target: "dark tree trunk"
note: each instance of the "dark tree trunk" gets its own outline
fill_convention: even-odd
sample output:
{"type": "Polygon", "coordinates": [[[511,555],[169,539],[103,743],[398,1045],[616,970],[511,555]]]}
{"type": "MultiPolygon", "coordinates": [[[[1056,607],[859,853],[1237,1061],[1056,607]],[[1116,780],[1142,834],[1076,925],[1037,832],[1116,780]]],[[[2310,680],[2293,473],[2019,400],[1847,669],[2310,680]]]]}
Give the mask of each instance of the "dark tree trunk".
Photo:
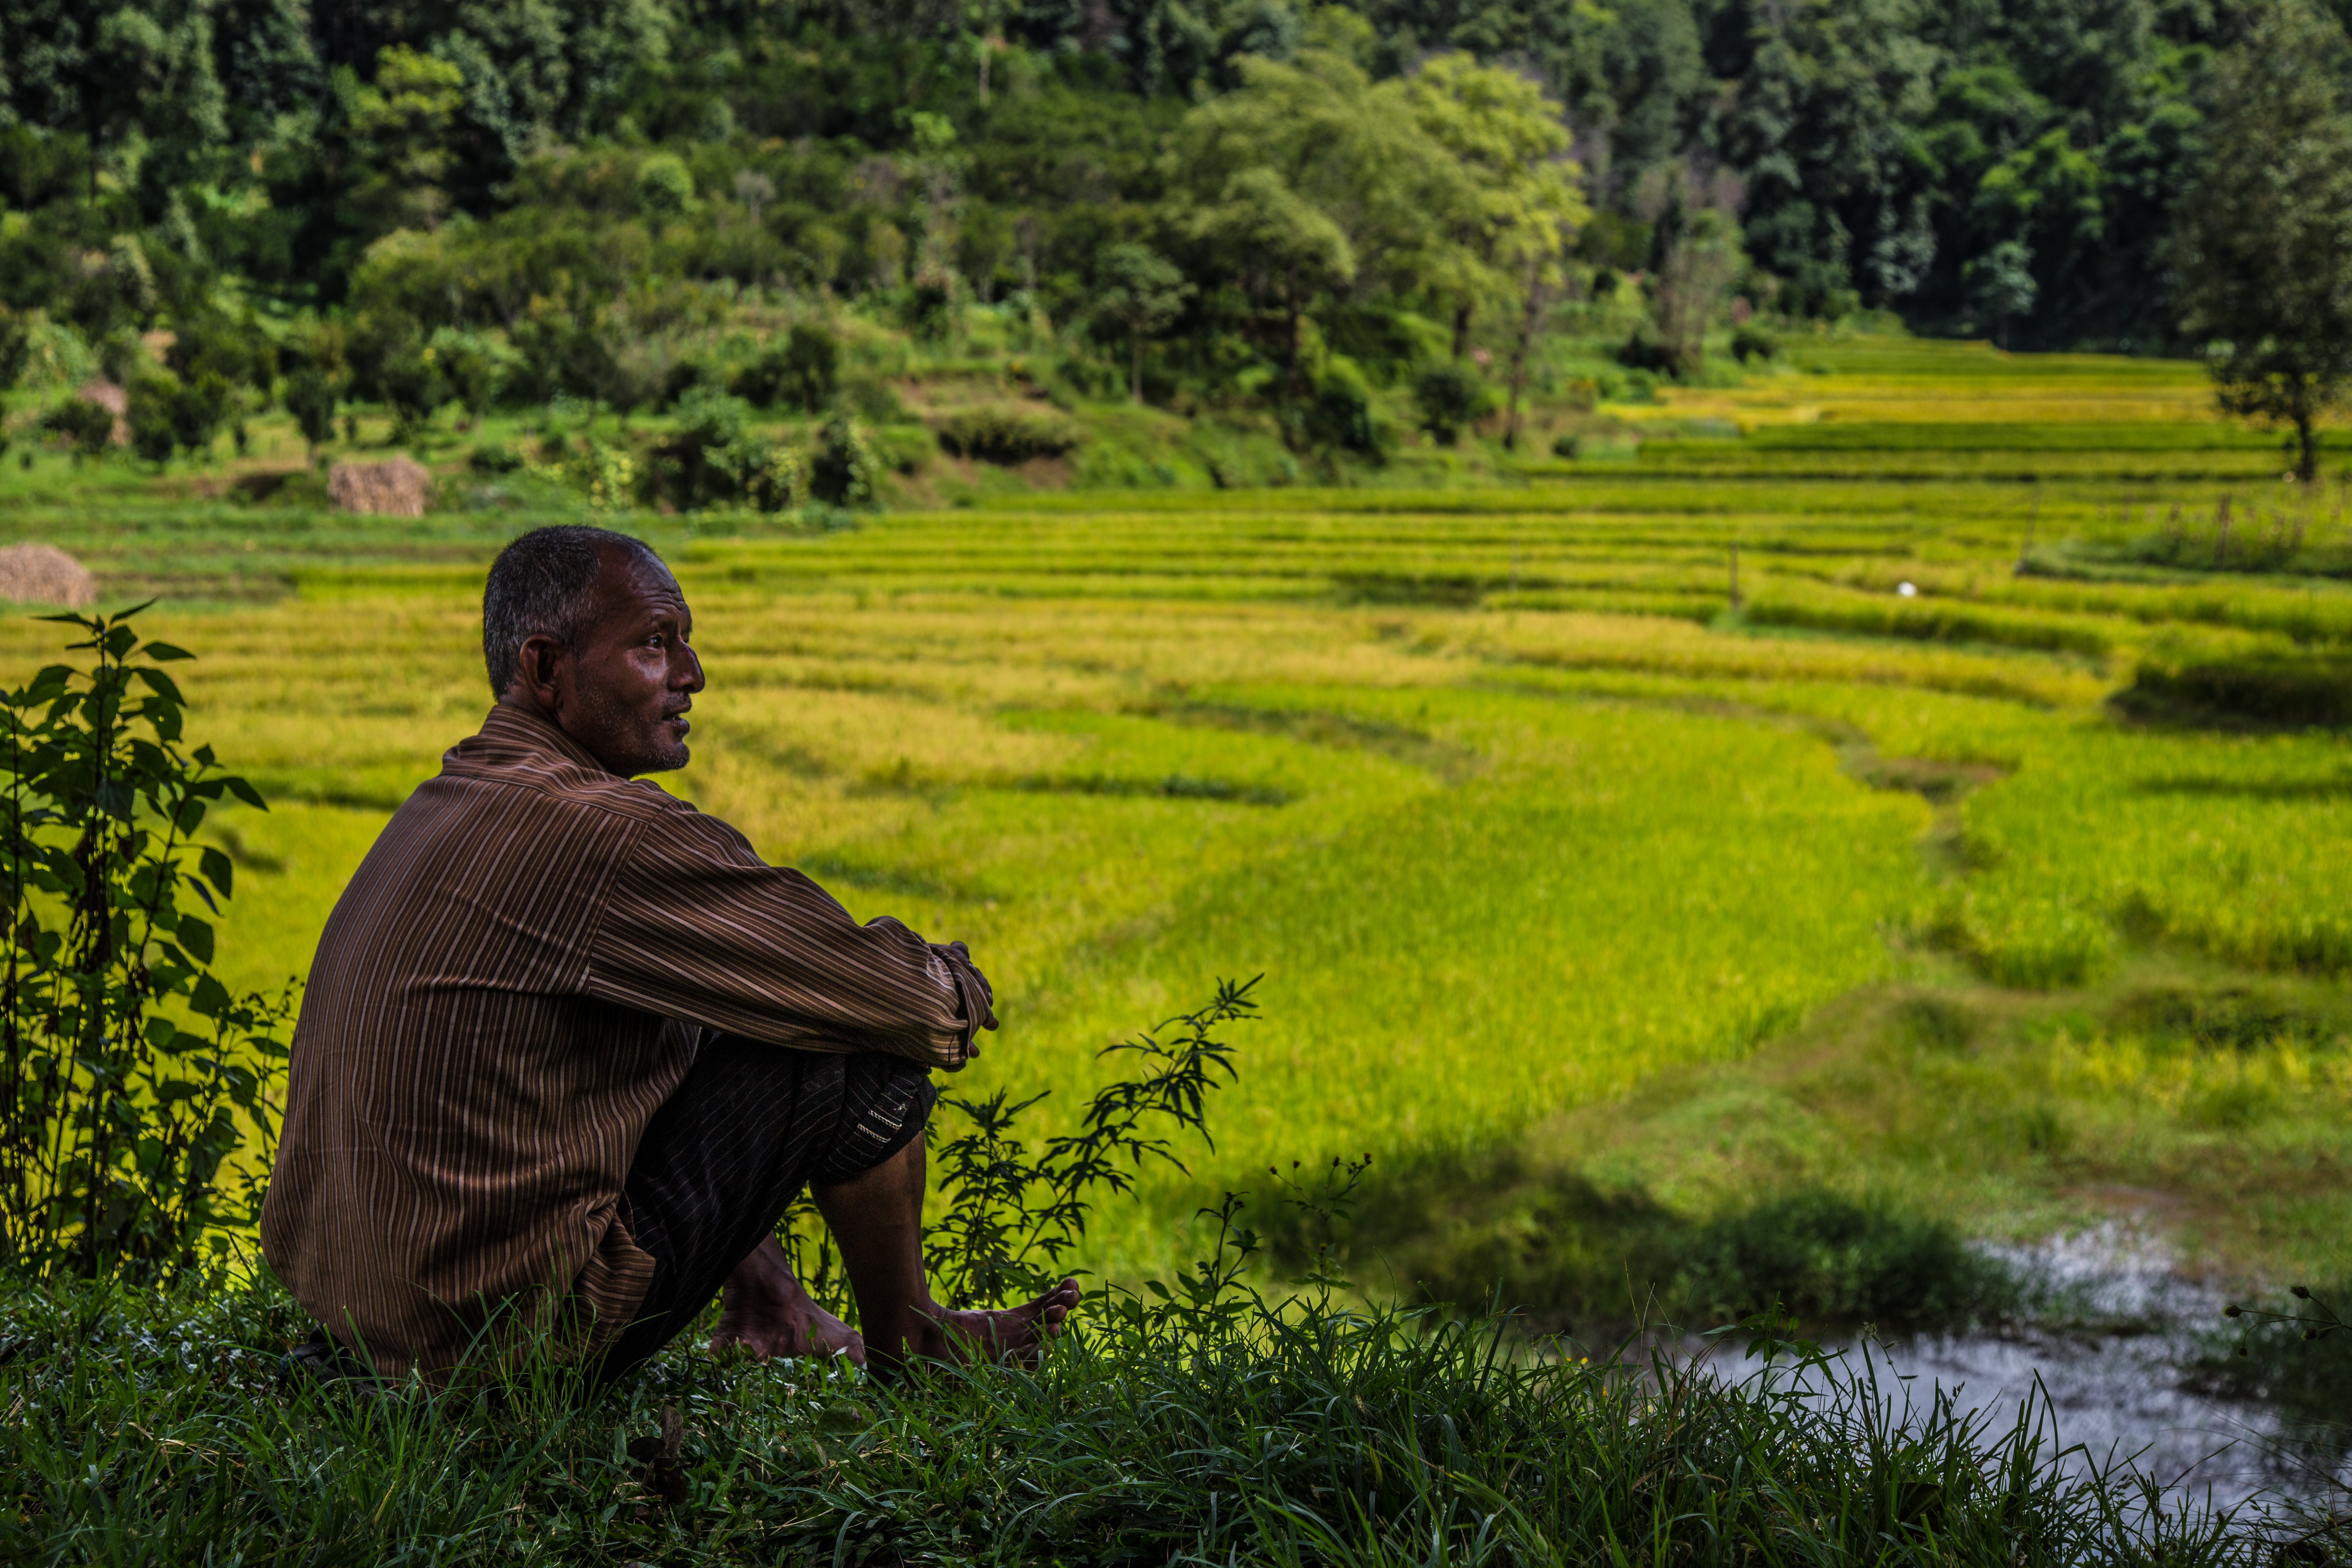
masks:
{"type": "Polygon", "coordinates": [[[1527,363],[1544,303],[1545,289],[1532,268],[1527,285],[1521,325],[1511,364],[1509,405],[1504,441],[1505,450],[1515,450],[1518,431],[1527,363]]]}
{"type": "Polygon", "coordinates": [[[1298,391],[1298,368],[1300,347],[1301,306],[1299,297],[1297,268],[1295,265],[1286,272],[1285,299],[1286,317],[1285,384],[1289,391],[1298,391]]]}

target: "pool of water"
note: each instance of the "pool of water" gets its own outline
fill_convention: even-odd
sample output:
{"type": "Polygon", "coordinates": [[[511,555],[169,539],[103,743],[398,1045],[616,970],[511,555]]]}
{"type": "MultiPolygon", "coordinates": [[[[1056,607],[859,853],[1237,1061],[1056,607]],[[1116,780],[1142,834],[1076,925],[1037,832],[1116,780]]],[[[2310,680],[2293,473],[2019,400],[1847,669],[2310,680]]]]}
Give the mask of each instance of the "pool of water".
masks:
{"type": "MultiPolygon", "coordinates": [[[[2340,1499],[2352,1485],[2352,1466],[2340,1445],[2314,1450],[2303,1428],[2267,1405],[2213,1396],[2198,1389],[2194,1363],[2211,1348],[2226,1298],[2182,1273],[2163,1242],[2125,1225],[1992,1251],[2022,1278],[2036,1281],[2034,1325],[1983,1333],[1929,1335],[1839,1346],[1853,1366],[1871,1357],[1898,1409],[1927,1410],[1937,1388],[1997,1431],[2009,1430],[2028,1401],[2047,1402],[2051,1446],[2071,1468],[2129,1466],[2159,1484],[2169,1506],[2270,1507],[2290,1500],[2340,1499]]],[[[1727,1344],[1715,1352],[1715,1364],[1726,1375],[1757,1376],[1764,1366],[1727,1344]]]]}

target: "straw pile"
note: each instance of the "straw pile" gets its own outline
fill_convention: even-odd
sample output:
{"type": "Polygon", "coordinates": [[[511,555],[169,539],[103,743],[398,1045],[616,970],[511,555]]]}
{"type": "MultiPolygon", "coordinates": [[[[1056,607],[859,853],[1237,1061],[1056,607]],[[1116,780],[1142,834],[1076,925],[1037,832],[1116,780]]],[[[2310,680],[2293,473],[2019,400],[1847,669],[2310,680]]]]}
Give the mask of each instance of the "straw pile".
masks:
{"type": "Polygon", "coordinates": [[[421,465],[404,457],[371,464],[336,464],[331,471],[328,490],[331,504],[345,511],[372,515],[422,518],[433,487],[429,471],[421,465]]]}
{"type": "Polygon", "coordinates": [[[0,598],[22,604],[53,605],[78,608],[91,605],[96,598],[96,584],[92,574],[69,554],[49,544],[25,542],[0,548],[0,598]]]}

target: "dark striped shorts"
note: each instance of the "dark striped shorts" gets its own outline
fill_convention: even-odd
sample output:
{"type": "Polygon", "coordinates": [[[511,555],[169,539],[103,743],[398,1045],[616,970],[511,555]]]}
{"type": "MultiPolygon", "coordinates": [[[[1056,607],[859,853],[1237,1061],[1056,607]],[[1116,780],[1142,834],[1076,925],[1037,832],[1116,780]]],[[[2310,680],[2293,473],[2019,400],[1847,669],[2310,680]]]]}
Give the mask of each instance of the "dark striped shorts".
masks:
{"type": "Polygon", "coordinates": [[[871,1170],[893,1157],[922,1132],[936,1094],[928,1068],[901,1058],[874,1053],[845,1055],[796,1051],[729,1034],[704,1042],[688,1076],[650,1121],[624,1187],[627,1217],[637,1244],[656,1259],[656,1271],[635,1319],[607,1351],[600,1375],[610,1380],[643,1363],[690,1324],[805,1185],[833,1185],[871,1170]]]}

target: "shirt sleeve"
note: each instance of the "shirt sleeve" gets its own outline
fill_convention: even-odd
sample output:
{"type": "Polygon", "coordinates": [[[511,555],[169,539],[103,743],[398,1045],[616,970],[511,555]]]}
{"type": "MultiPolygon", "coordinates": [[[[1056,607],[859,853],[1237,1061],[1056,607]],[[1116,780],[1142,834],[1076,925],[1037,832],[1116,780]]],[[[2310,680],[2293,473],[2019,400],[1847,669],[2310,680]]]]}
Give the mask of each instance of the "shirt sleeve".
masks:
{"type": "Polygon", "coordinates": [[[976,1054],[975,1032],[996,1026],[989,987],[961,942],[934,946],[896,919],[881,918],[862,924],[803,873],[762,863],[739,833],[712,818],[681,811],[637,826],[613,881],[590,945],[583,992],[602,1000],[795,1048],[828,1052],[882,1051],[952,1071],[976,1054]]]}

